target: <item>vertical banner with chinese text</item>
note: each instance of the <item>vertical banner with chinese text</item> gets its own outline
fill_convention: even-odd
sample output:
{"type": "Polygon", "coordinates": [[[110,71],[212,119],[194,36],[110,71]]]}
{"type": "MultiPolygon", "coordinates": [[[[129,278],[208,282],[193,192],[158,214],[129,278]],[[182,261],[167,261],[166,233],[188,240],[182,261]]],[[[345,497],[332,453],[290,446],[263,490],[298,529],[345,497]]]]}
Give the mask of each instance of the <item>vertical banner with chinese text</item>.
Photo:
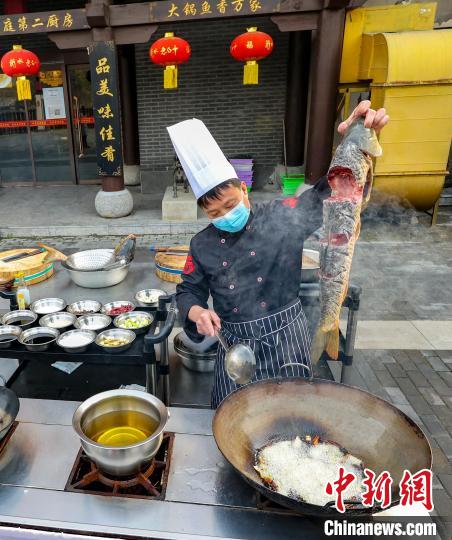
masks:
{"type": "Polygon", "coordinates": [[[120,106],[116,49],[113,41],[94,42],[89,48],[90,67],[93,102],[93,111],[96,135],[97,171],[99,176],[122,176],[122,157],[120,111],[120,106]]]}

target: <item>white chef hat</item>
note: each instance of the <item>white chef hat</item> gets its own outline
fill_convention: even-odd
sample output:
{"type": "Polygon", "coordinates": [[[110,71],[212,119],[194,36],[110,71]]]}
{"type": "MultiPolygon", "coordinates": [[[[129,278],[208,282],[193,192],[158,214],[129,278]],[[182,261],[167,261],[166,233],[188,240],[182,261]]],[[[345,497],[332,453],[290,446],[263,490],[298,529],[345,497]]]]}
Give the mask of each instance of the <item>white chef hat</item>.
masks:
{"type": "Polygon", "coordinates": [[[171,126],[167,127],[172,143],[189,182],[197,199],[224,181],[237,177],[236,171],[226,158],[215,140],[203,122],[197,119],[189,119],[171,126]]]}

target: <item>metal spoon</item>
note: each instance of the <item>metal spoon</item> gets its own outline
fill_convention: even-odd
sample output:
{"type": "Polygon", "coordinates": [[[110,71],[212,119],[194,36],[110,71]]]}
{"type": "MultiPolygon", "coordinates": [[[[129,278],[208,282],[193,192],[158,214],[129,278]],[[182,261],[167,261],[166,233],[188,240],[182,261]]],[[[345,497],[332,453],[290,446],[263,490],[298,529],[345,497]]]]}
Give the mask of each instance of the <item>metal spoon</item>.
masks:
{"type": "Polygon", "coordinates": [[[250,382],[254,375],[256,370],[256,360],[252,349],[247,345],[239,343],[229,347],[220,331],[217,335],[219,341],[226,353],[225,358],[225,368],[228,375],[233,382],[237,384],[245,384],[250,382]]]}

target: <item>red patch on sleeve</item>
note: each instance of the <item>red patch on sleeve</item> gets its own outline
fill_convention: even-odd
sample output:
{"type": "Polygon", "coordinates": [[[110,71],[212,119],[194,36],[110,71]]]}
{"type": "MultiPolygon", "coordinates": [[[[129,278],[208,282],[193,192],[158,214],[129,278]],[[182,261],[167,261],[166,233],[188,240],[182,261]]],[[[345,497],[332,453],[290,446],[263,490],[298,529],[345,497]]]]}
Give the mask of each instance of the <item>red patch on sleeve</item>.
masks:
{"type": "Polygon", "coordinates": [[[183,271],[183,274],[191,274],[195,269],[195,265],[193,261],[193,257],[190,255],[188,255],[186,261],[183,271]]]}
{"type": "Polygon", "coordinates": [[[294,208],[296,207],[297,202],[297,198],[295,197],[291,198],[288,198],[284,199],[282,204],[286,206],[288,206],[293,209],[294,208]]]}

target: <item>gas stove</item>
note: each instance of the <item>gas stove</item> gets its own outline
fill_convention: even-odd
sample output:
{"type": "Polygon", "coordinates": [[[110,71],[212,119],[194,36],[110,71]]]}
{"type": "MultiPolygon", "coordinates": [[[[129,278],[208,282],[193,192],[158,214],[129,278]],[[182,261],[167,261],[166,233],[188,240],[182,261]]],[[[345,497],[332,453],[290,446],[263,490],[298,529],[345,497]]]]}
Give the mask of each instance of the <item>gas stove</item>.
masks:
{"type": "Polygon", "coordinates": [[[93,461],[80,449],[66,485],[65,491],[119,497],[142,498],[156,500],[164,500],[166,492],[174,435],[170,433],[164,433],[162,443],[152,462],[145,465],[139,474],[123,478],[113,477],[101,471],[93,461]]]}
{"type": "Polygon", "coordinates": [[[205,538],[241,538],[265,540],[300,538],[300,530],[304,539],[324,538],[322,522],[296,515],[259,498],[255,491],[242,480],[225,461],[217,449],[211,430],[213,411],[202,409],[171,408],[166,440],[151,471],[143,471],[145,480],[127,479],[130,485],[117,485],[114,479],[106,478],[106,486],[99,482],[99,472],[80,450],[79,440],[71,425],[72,416],[79,403],[55,401],[22,399],[18,422],[0,454],[0,523],[5,526],[20,527],[20,538],[32,538],[38,528],[41,536],[56,531],[75,532],[86,535],[91,534],[103,537],[172,539],[205,538]],[[155,490],[148,493],[141,492],[142,484],[150,481],[155,490]]]}

